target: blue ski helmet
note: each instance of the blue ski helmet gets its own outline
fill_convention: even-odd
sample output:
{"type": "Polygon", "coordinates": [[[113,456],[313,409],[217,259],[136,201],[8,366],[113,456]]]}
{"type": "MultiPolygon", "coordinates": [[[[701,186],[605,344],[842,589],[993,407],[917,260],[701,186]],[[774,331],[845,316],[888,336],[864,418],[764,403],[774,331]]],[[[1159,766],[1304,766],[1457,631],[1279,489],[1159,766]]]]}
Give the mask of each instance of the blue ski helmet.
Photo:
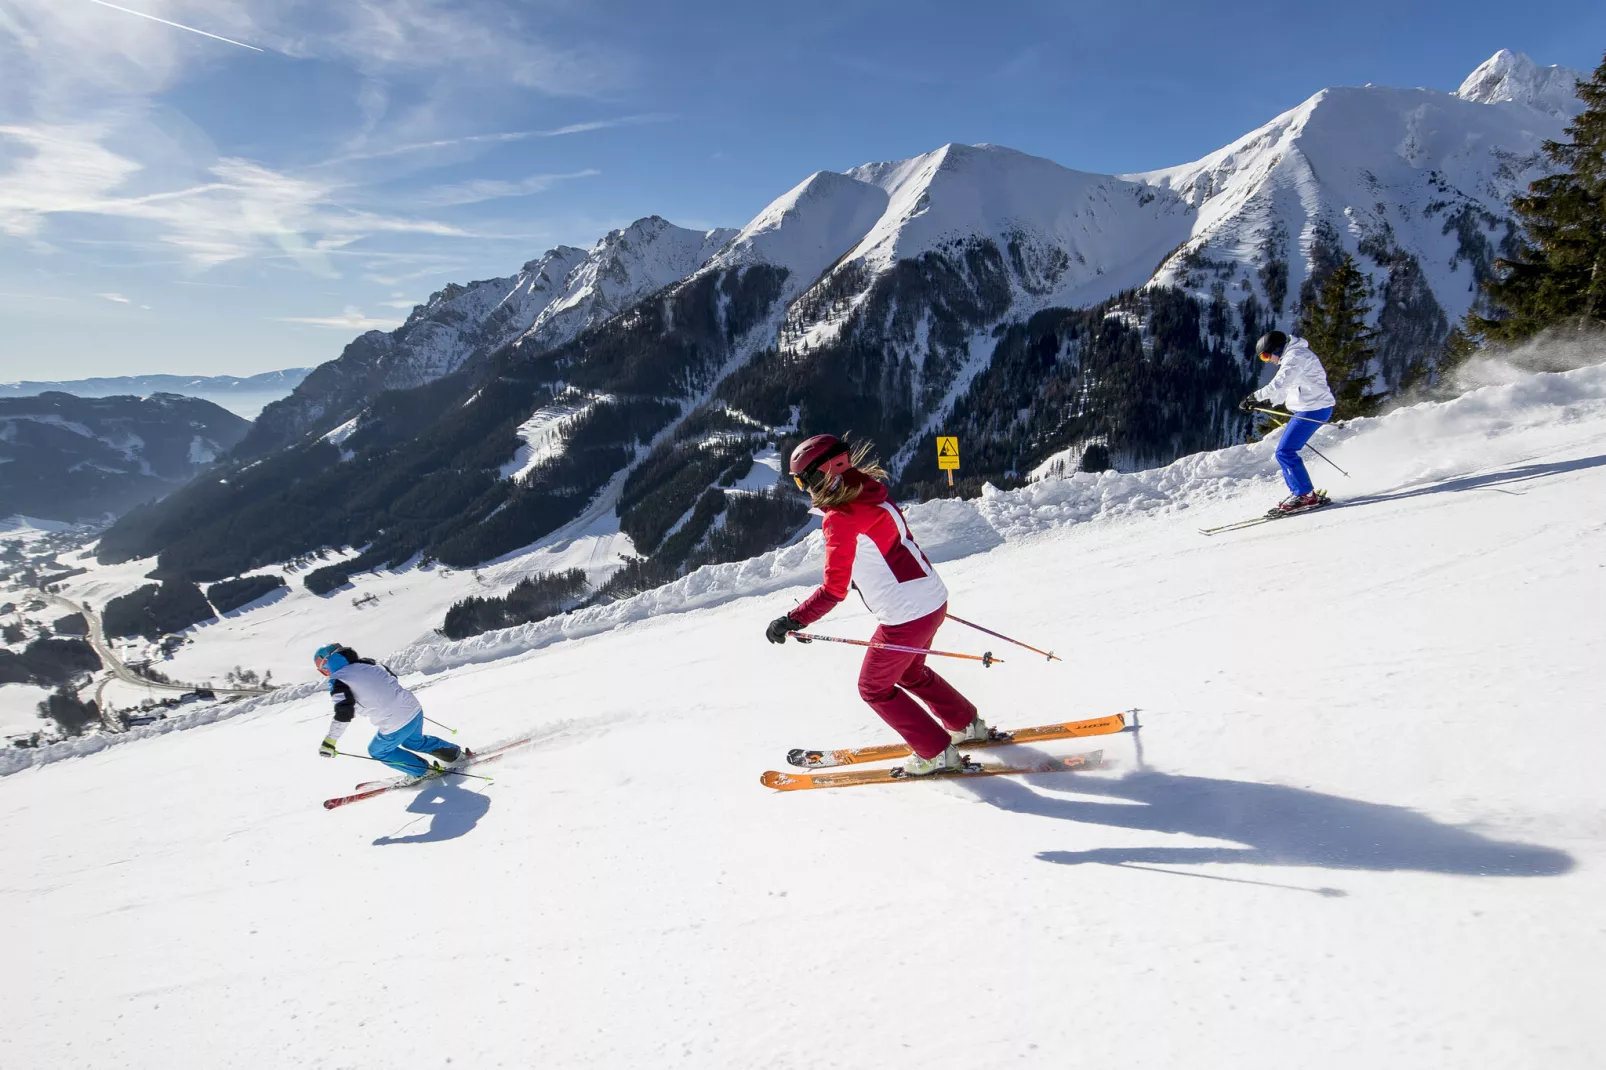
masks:
{"type": "Polygon", "coordinates": [[[319,648],[315,653],[315,664],[319,672],[327,676],[347,666],[349,662],[340,644],[332,643],[319,648]]]}

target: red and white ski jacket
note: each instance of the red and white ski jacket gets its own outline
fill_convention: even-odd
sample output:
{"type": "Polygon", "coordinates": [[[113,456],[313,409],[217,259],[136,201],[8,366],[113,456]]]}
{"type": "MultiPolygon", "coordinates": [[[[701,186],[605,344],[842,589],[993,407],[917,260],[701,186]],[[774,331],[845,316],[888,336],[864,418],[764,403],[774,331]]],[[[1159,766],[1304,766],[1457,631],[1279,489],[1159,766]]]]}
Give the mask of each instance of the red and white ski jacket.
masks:
{"type": "Polygon", "coordinates": [[[946,604],[949,592],[922,550],[917,545],[899,508],[889,500],[886,486],[852,469],[843,478],[862,482],[863,490],[853,502],[824,510],[826,557],[823,584],[790,615],[806,628],[829,612],[846,597],[851,585],[857,587],[868,608],[882,625],[900,625],[931,614],[946,604]]]}

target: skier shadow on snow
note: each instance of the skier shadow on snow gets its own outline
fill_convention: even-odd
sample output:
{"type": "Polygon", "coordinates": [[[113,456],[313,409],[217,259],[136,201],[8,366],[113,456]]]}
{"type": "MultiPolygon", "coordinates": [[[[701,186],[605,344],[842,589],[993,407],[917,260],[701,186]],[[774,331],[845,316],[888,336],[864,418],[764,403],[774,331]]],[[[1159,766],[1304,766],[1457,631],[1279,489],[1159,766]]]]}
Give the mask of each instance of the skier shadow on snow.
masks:
{"type": "Polygon", "coordinates": [[[1416,487],[1341,500],[1337,503],[1347,508],[1400,500],[1431,494],[1450,493],[1479,489],[1499,490],[1505,485],[1527,482],[1551,476],[1606,466],[1606,454],[1567,461],[1523,465],[1498,471],[1453,478],[1416,487]]]}
{"type": "Polygon", "coordinates": [[[1110,802],[1081,801],[1042,794],[1023,783],[991,782],[972,785],[980,798],[1002,809],[1091,824],[1236,842],[1245,846],[1159,846],[1040,852],[1041,860],[1062,864],[1183,864],[1228,863],[1382,871],[1410,871],[1471,876],[1537,877],[1562,875],[1575,867],[1575,860],[1565,851],[1537,845],[1490,839],[1465,826],[1445,824],[1406,807],[1373,803],[1280,785],[1138,771],[1117,779],[1079,778],[1074,790],[1080,794],[1105,796],[1110,802]]]}
{"type": "Polygon", "coordinates": [[[372,842],[376,846],[402,844],[440,842],[464,836],[474,829],[491,805],[490,795],[465,790],[443,779],[429,782],[420,790],[407,808],[407,812],[432,818],[427,831],[403,836],[381,836],[372,842]]]}

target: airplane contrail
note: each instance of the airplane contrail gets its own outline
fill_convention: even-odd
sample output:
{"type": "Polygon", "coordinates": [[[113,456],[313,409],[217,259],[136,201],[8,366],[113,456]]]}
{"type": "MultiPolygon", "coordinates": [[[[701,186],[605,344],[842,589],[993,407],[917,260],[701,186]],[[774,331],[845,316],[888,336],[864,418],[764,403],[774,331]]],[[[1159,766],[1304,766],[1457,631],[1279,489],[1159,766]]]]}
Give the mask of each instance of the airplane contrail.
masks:
{"type": "Polygon", "coordinates": [[[185,25],[142,12],[130,9],[102,0],[90,0],[90,2],[115,10],[140,17],[240,47],[264,53],[264,49],[185,25]]]}

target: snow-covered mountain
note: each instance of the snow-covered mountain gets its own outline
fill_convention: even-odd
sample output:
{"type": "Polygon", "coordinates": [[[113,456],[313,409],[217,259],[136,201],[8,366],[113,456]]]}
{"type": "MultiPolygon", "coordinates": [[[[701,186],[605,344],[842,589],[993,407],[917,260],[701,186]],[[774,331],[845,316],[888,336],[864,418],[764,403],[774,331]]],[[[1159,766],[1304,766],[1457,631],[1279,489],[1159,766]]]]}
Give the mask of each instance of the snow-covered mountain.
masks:
{"type": "Polygon", "coordinates": [[[348,345],[340,357],[315,369],[289,398],[264,410],[244,448],[258,454],[312,431],[321,434],[352,419],[378,392],[420,387],[472,365],[517,339],[543,349],[559,345],[626,309],[636,301],[690,274],[735,232],[730,230],[692,231],[653,216],[608,234],[589,249],[558,245],[511,276],[446,287],[415,308],[401,327],[389,332],[369,331],[348,345]]]}
{"type": "Polygon", "coordinates": [[[1153,284],[1179,286],[1206,302],[1219,292],[1236,306],[1252,295],[1250,318],[1255,326],[1291,325],[1311,287],[1347,252],[1371,276],[1381,340],[1380,384],[1395,388],[1414,361],[1430,352],[1473,303],[1496,255],[1509,248],[1516,232],[1508,202],[1545,171],[1542,142],[1562,136],[1563,126],[1582,106],[1571,90],[1580,73],[1559,67],[1539,68],[1524,56],[1502,51],[1471,75],[1458,93],[1370,86],[1323,90],[1264,126],[1197,162],[1128,177],[1180,195],[1198,213],[1188,240],[1155,274],[1153,284]]]}
{"type": "Polygon", "coordinates": [[[206,400],[159,393],[146,397],[120,396],[84,399],[56,391],[30,397],[0,398],[0,515],[19,514],[61,521],[98,520],[174,490],[214,462],[243,438],[249,422],[206,400]]]}
{"type": "Polygon", "coordinates": [[[1489,104],[1512,102],[1534,108],[1568,121],[1579,113],[1582,106],[1576,91],[1577,82],[1587,76],[1583,72],[1557,65],[1541,67],[1525,54],[1502,49],[1472,72],[1457,91],[1457,96],[1468,101],[1489,104]]]}
{"type": "Polygon", "coordinates": [[[78,397],[147,396],[158,393],[175,394],[208,400],[248,419],[252,418],[269,403],[287,395],[311,372],[311,368],[290,368],[247,376],[189,376],[165,374],[101,377],[67,381],[23,381],[0,383],[0,397],[27,397],[49,392],[67,393],[78,397]]]}
{"type": "MultiPolygon", "coordinates": [[[[789,271],[784,301],[799,296],[780,346],[794,353],[824,344],[900,265],[923,261],[951,265],[980,297],[997,303],[1004,314],[1018,317],[1048,304],[1087,305],[1144,282],[1154,262],[1189,234],[1189,209],[1178,197],[1118,178],[1075,171],[1045,159],[1000,146],[950,144],[912,159],[862,165],[843,174],[818,172],[768,206],[704,269],[710,271],[763,262],[789,271]],[[830,309],[818,316],[809,295],[829,295],[830,309]],[[983,258],[967,268],[959,262],[980,253],[983,258]]],[[[930,311],[895,309],[923,342],[929,338],[930,311]]],[[[925,359],[926,347],[914,344],[906,351],[918,368],[925,359]]]]}
{"type": "Polygon", "coordinates": [[[656,563],[635,579],[656,583],[692,564],[742,557],[795,531],[792,503],[751,493],[756,457],[774,457],[798,434],[849,429],[874,441],[910,494],[937,477],[929,437],[938,430],[961,436],[969,480],[1022,478],[1052,456],[1129,469],[1242,439],[1246,423],[1233,404],[1262,371],[1247,349],[1266,328],[1295,326],[1304,300],[1346,252],[1370,274],[1381,343],[1376,382],[1392,389],[1415,367],[1428,366],[1514,232],[1508,199],[1544,171],[1543,140],[1562,135],[1570,106],[1557,93],[1573,73],[1498,54],[1458,93],[1370,86],[1327,89],[1199,162],[1125,176],[1089,174],[997,145],[947,145],[917,157],[812,174],[736,232],[695,233],[648,219],[582,253],[560,248],[512,278],[445,290],[392,334],[369,333],[259,422],[256,446],[300,440],[304,452],[228,477],[230,490],[183,495],[170,514],[126,522],[102,544],[114,558],[159,553],[173,575],[261,566],[334,544],[369,548],[316,581],[339,585],[354,571],[425,555],[462,567],[515,552],[568,523],[613,524],[656,563]],[[336,498],[348,463],[371,485],[358,514],[303,524],[250,488],[291,484],[298,509],[336,498]],[[353,423],[379,388],[426,380],[437,384],[370,409],[353,423]],[[248,545],[227,538],[243,508],[261,538],[248,545]],[[285,426],[320,431],[297,440],[285,426]]]}

